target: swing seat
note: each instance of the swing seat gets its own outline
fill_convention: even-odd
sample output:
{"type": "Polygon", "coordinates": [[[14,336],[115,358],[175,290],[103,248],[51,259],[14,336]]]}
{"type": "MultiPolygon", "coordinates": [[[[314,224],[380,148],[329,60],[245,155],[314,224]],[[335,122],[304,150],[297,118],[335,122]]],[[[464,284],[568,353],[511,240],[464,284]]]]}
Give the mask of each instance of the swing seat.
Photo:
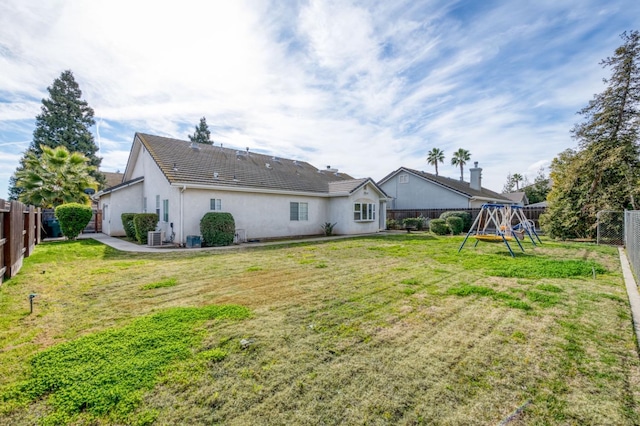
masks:
{"type": "MultiPolygon", "coordinates": [[[[475,235],[474,238],[479,241],[494,243],[502,242],[504,241],[502,236],[496,235],[475,235]]],[[[506,236],[503,238],[507,241],[511,241],[513,238],[510,236],[506,236]]]]}

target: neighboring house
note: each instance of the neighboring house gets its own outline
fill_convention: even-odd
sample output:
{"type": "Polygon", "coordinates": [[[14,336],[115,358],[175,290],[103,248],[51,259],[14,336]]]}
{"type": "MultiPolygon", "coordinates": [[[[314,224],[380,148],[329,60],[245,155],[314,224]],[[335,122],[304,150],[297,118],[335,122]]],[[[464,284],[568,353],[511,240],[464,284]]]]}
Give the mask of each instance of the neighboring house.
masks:
{"type": "Polygon", "coordinates": [[[481,187],[481,170],[475,162],[475,167],[470,169],[470,182],[461,181],[403,167],[391,173],[378,182],[378,186],[392,199],[388,205],[388,209],[413,209],[417,210],[436,209],[457,209],[478,208],[487,203],[513,204],[513,202],[502,195],[481,187]]]}
{"type": "Polygon", "coordinates": [[[385,228],[387,196],[371,178],[357,179],[329,167],[321,171],[308,163],[244,151],[144,134],[136,133],[133,142],[122,183],[97,193],[103,213],[103,233],[115,236],[125,235],[120,214],[125,213],[156,212],[159,217],[158,230],[164,231],[166,240],[174,234],[174,242],[185,243],[188,235],[200,235],[199,223],[205,213],[213,211],[228,212],[233,215],[240,240],[316,235],[323,233],[321,226],[328,222],[335,223],[334,234],[374,233],[385,228]]]}
{"type": "Polygon", "coordinates": [[[515,205],[521,206],[525,206],[529,204],[529,201],[525,192],[513,192],[509,193],[505,193],[501,194],[503,197],[507,198],[512,201],[515,205]]]}

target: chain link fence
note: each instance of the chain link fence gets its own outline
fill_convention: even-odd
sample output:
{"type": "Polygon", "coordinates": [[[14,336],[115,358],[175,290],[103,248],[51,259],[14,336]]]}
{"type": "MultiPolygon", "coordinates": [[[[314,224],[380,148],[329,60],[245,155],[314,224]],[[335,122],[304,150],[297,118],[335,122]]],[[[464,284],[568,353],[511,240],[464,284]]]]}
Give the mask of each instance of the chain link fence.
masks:
{"type": "Polygon", "coordinates": [[[637,280],[640,275],[640,211],[625,211],[624,225],[625,229],[625,243],[627,256],[637,280]]]}
{"type": "Polygon", "coordinates": [[[624,245],[625,221],[625,212],[621,211],[603,210],[597,213],[597,244],[603,244],[616,245],[620,246],[624,245]]]}

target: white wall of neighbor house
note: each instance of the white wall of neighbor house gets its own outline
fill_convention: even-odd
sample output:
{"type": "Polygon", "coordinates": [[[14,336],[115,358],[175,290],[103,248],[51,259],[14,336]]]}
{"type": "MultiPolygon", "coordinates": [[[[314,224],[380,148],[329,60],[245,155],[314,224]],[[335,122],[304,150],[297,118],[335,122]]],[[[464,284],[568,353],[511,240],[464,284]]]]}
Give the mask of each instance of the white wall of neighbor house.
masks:
{"type": "Polygon", "coordinates": [[[128,186],[122,187],[104,195],[100,199],[100,207],[102,211],[102,232],[111,236],[125,236],[125,233],[121,218],[122,213],[142,213],[142,196],[145,182],[141,181],[128,186]]]}
{"type": "Polygon", "coordinates": [[[400,172],[379,186],[392,200],[388,203],[387,208],[394,209],[429,209],[446,208],[450,209],[461,208],[469,208],[469,201],[468,197],[406,172],[400,172]]]}

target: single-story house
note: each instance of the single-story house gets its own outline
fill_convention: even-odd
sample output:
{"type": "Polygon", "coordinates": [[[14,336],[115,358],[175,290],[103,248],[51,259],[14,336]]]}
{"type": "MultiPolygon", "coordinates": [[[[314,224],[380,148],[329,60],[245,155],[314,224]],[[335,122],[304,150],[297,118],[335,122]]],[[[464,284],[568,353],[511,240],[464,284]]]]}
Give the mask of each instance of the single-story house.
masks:
{"type": "Polygon", "coordinates": [[[306,162],[282,158],[253,152],[197,143],[140,133],[135,133],[122,183],[95,194],[103,213],[102,232],[114,236],[125,235],[121,219],[121,213],[156,212],[159,217],[158,230],[164,232],[165,240],[186,244],[187,236],[200,235],[200,221],[206,212],[229,212],[234,216],[238,240],[276,238],[323,234],[322,225],[335,222],[334,234],[351,234],[374,233],[385,229],[387,194],[370,178],[357,179],[330,167],[318,169],[306,162]]]}
{"type": "Polygon", "coordinates": [[[401,167],[388,175],[378,182],[378,186],[391,198],[387,208],[394,210],[409,209],[419,210],[436,209],[457,209],[480,208],[484,203],[515,204],[511,200],[502,195],[481,186],[481,175],[482,169],[475,163],[474,167],[470,169],[470,182],[439,176],[433,174],[404,167],[401,167]]]}
{"type": "Polygon", "coordinates": [[[528,205],[529,203],[528,197],[527,197],[526,193],[522,191],[521,191],[516,192],[504,193],[502,195],[512,201],[515,205],[522,206],[522,207],[528,205]]]}

